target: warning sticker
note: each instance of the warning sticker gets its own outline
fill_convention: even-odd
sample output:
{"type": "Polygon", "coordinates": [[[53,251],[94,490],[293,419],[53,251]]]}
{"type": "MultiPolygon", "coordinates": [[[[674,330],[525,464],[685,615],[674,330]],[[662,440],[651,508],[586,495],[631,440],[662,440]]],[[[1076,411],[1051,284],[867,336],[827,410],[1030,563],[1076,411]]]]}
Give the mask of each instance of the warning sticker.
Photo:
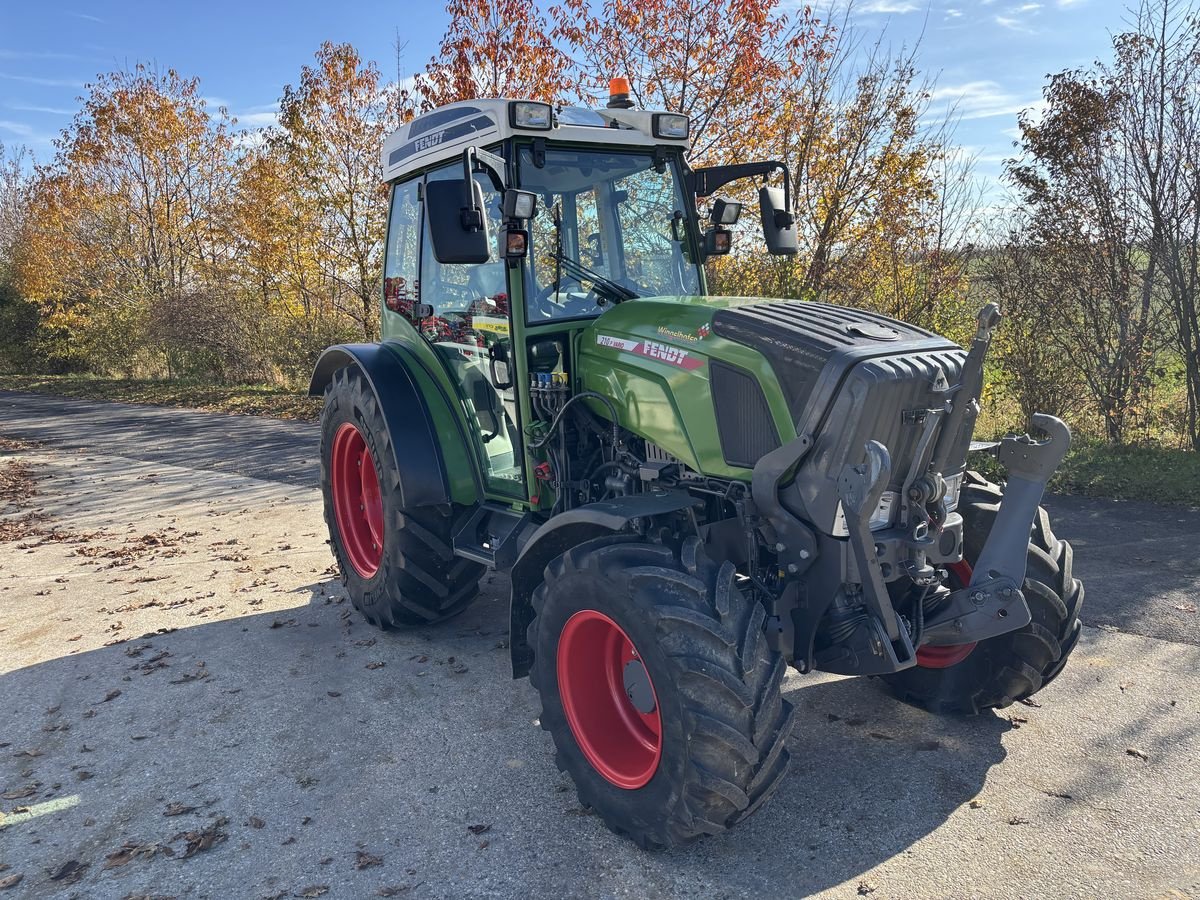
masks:
{"type": "Polygon", "coordinates": [[[630,340],[597,333],[597,344],[637,354],[688,370],[700,368],[703,364],[703,360],[678,347],[672,345],[650,340],[642,341],[630,340]]]}
{"type": "Polygon", "coordinates": [[[477,330],[487,331],[498,334],[508,335],[510,331],[508,319],[499,317],[492,317],[476,315],[472,317],[471,323],[471,327],[477,330]]]}

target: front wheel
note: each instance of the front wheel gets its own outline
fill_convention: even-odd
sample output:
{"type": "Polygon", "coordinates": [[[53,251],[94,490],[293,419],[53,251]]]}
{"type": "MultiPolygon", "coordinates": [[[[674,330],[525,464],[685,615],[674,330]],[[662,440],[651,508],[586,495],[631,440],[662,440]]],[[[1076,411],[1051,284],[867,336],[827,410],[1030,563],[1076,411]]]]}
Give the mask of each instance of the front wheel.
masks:
{"type": "MultiPolygon", "coordinates": [[[[939,711],[975,713],[987,708],[1002,708],[1042,690],[1062,671],[1082,632],[1079,614],[1084,598],[1084,587],[1073,575],[1073,548],[1052,533],[1047,512],[1039,507],[1031,533],[1023,592],[1033,618],[1025,627],[975,644],[918,649],[916,666],[882,677],[900,697],[939,711]]],[[[967,472],[959,508],[964,520],[964,562],[950,567],[953,586],[965,586],[971,579],[971,563],[978,557],[996,519],[1003,494],[1000,488],[976,473],[967,472]]]]}
{"type": "Polygon", "coordinates": [[[649,850],[678,846],[726,829],[752,813],[776,788],[789,762],[785,743],[791,729],[793,708],[780,694],[786,663],[766,645],[763,608],[738,590],[733,564],[712,562],[694,537],[678,551],[631,536],[609,536],[585,542],[552,561],[532,598],[535,614],[527,635],[536,655],[530,678],[542,699],[541,724],[555,740],[558,767],[572,776],[582,803],[596,811],[610,829],[649,850]]]}
{"type": "Polygon", "coordinates": [[[356,366],[337,370],[326,392],[322,414],[321,477],[325,515],[330,541],[351,601],[369,622],[380,627],[432,624],[461,612],[476,596],[483,565],[454,556],[451,542],[452,510],[433,507],[409,509],[400,504],[399,478],[387,426],[371,387],[356,366]]]}

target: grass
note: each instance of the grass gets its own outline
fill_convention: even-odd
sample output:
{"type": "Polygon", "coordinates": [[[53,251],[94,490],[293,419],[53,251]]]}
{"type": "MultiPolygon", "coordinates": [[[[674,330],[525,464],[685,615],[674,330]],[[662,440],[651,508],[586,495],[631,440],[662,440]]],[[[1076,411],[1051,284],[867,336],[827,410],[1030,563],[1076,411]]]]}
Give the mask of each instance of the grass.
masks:
{"type": "Polygon", "coordinates": [[[210,411],[298,420],[316,420],[320,414],[321,400],[310,398],[296,391],[270,385],[222,385],[203,382],[104,378],[82,375],[51,376],[39,375],[0,375],[0,389],[23,390],[76,398],[105,400],[187,408],[210,411]]]}
{"type": "MultiPolygon", "coordinates": [[[[1139,500],[1179,506],[1200,507],[1200,453],[1146,445],[1117,447],[1098,442],[1080,441],[1075,445],[1049,485],[1052,492],[1118,500],[1139,500]]],[[[99,399],[300,420],[315,420],[320,415],[321,401],[284,388],[262,385],[217,385],[187,381],[132,380],[83,376],[0,375],[0,388],[31,391],[87,399],[99,399]]],[[[980,455],[971,462],[991,478],[1001,475],[993,458],[980,455]]]]}
{"type": "MultiPolygon", "coordinates": [[[[1116,446],[1094,441],[1076,443],[1049,483],[1050,492],[1126,501],[1144,501],[1175,506],[1200,507],[1200,454],[1191,451],[1163,448],[1151,445],[1116,446]]],[[[1001,469],[992,457],[980,454],[972,457],[971,466],[989,477],[1002,477],[1001,469]]]]}

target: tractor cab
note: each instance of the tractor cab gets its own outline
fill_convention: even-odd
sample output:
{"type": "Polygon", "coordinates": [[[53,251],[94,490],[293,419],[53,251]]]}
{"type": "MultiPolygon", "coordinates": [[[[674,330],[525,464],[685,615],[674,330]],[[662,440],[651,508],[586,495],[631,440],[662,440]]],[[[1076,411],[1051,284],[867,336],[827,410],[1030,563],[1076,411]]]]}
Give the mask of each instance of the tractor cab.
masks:
{"type": "Polygon", "coordinates": [[[486,496],[550,509],[555,501],[552,491],[539,490],[537,465],[521,449],[529,428],[553,406],[553,390],[545,391],[545,409],[537,409],[539,388],[565,386],[573,373],[574,335],[620,303],[651,297],[699,298],[706,294],[703,264],[707,256],[728,252],[740,204],[717,199],[710,223],[700,219],[697,200],[736,178],[782,173],[782,186],[761,191],[768,246],[775,252],[795,252],[795,232],[787,203],[787,168],[775,162],[694,170],[688,166],[689,124],[686,115],[633,109],[619,78],[606,109],[559,108],[533,101],[490,99],[459,102],[418,117],[395,131],[383,146],[381,166],[392,193],[385,258],[383,339],[407,341],[419,334],[439,358],[463,404],[482,469],[486,496]]]}

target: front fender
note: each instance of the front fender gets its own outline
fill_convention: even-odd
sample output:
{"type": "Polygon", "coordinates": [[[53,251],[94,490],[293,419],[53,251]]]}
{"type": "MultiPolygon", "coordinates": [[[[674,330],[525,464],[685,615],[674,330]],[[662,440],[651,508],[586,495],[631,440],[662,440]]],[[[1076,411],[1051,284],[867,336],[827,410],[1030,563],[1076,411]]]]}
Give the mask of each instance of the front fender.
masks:
{"type": "Polygon", "coordinates": [[[482,494],[474,461],[467,455],[468,440],[440,384],[396,343],[334,345],[326,349],[317,362],[309,386],[309,396],[321,396],[337,370],[350,365],[358,367],[370,386],[387,426],[400,482],[401,506],[408,508],[455,503],[470,505],[478,501],[482,494]],[[470,472],[473,477],[464,479],[463,472],[470,472]]]}
{"type": "Polygon", "coordinates": [[[532,594],[544,579],[544,570],[552,560],[570,548],[593,538],[625,531],[635,524],[635,520],[646,521],[658,516],[686,509],[699,502],[687,492],[678,490],[637,494],[585,505],[553,517],[534,532],[522,549],[510,573],[510,653],[514,679],[527,676],[532,666],[534,652],[527,642],[527,630],[533,619],[532,594]]]}

